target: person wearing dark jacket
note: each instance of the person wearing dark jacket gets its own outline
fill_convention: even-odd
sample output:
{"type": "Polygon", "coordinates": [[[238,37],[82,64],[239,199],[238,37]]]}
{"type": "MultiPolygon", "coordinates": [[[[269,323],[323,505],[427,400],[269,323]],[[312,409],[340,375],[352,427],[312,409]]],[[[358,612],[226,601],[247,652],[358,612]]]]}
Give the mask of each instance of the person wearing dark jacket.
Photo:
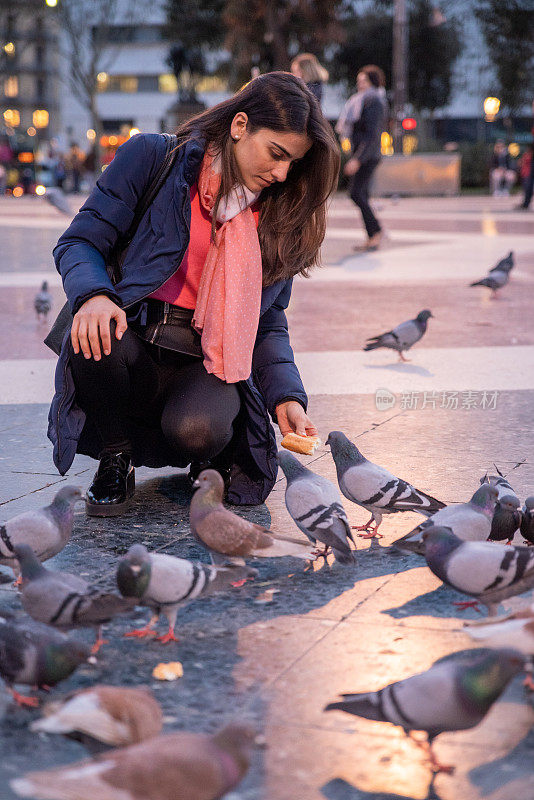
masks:
{"type": "Polygon", "coordinates": [[[329,73],[320,63],[316,56],[311,53],[301,53],[292,60],[290,68],[292,73],[303,80],[319,102],[322,100],[323,88],[324,84],[328,82],[329,77],[329,73]]]}
{"type": "Polygon", "coordinates": [[[118,240],[129,230],[139,203],[164,161],[166,138],[158,134],[138,134],[122,145],[53,252],[73,316],[72,328],[64,338],[56,372],[56,392],[49,414],[49,437],[54,445],[54,461],[62,475],[68,470],[77,451],[101,460],[86,497],[86,510],[91,515],[112,516],[125,510],[134,492],[134,466],[190,466],[190,478],[209,465],[224,475],[229,503],[260,504],[273,488],[277,473],[276,442],[268,414],[284,433],[315,435],[316,429],[306,412],[307,398],[291,349],[285,312],[290,299],[292,278],[316,265],[326,226],[326,203],[336,184],[340,155],[333,133],[309,89],[287,72],[259,75],[233,97],[193,118],[178,129],[176,159],[168,176],[141,221],[126,252],[118,278],[113,283],[106,268],[118,240]]]}
{"type": "Polygon", "coordinates": [[[349,98],[337,123],[336,130],[341,137],[351,139],[351,156],[344,169],[344,174],[351,178],[350,189],[350,197],[361,211],[368,238],[365,250],[375,250],[379,247],[381,238],[381,227],[372,210],[369,201],[369,187],[372,176],[380,160],[381,154],[381,136],[386,120],[387,103],[384,90],[385,80],[383,71],[375,65],[368,65],[359,70],[357,77],[357,93],[349,98]]]}

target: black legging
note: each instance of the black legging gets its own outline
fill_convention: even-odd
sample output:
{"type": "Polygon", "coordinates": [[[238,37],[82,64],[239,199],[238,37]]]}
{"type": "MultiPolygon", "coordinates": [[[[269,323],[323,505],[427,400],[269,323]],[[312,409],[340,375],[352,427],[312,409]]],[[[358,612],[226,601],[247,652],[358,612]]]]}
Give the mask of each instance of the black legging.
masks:
{"type": "Polygon", "coordinates": [[[144,342],[129,327],[120,341],[115,338],[112,324],[112,346],[110,355],[101,357],[100,361],[85,358],[81,352],[71,358],[78,403],[94,422],[102,440],[102,451],[110,452],[131,451],[128,418],[139,419],[155,427],[159,425],[172,449],[176,451],[185,464],[194,461],[206,461],[216,456],[230,443],[233,433],[233,423],[240,409],[240,395],[235,384],[228,384],[206,371],[201,358],[173,352],[144,342]]]}
{"type": "Polygon", "coordinates": [[[372,210],[369,203],[369,186],[372,175],[379,162],[379,159],[372,159],[363,163],[353,177],[350,188],[350,196],[354,203],[359,206],[362,214],[364,224],[369,238],[381,231],[381,227],[372,210]]]}

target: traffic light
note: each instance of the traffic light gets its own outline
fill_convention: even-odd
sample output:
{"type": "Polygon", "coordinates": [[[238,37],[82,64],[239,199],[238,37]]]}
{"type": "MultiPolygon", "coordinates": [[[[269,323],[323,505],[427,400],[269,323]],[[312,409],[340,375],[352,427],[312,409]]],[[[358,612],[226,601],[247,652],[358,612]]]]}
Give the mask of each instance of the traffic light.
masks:
{"type": "Polygon", "coordinates": [[[403,119],[401,124],[403,129],[406,131],[411,131],[415,130],[417,126],[417,122],[415,118],[408,117],[403,119]]]}

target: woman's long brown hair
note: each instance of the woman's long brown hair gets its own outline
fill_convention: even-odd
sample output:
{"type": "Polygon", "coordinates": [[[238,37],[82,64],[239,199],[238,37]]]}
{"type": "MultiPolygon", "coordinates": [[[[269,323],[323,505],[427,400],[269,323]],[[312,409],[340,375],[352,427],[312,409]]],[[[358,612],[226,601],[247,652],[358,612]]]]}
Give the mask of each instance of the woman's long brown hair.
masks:
{"type": "Polygon", "coordinates": [[[262,255],[264,286],[301,274],[307,276],[311,267],[319,264],[319,252],[326,230],[326,205],[328,198],[337,186],[340,158],[337,142],[330,125],[323,115],[318,102],[302,80],[287,72],[272,72],[259,76],[251,81],[233,97],[195,116],[179,127],[177,133],[180,145],[192,138],[202,138],[222,159],[221,183],[215,206],[241,181],[234,153],[230,130],[231,122],[238,112],[247,113],[250,134],[263,127],[276,131],[306,134],[312,140],[312,145],[303,158],[293,164],[284,182],[274,184],[263,191],[258,227],[258,233],[262,255]]]}

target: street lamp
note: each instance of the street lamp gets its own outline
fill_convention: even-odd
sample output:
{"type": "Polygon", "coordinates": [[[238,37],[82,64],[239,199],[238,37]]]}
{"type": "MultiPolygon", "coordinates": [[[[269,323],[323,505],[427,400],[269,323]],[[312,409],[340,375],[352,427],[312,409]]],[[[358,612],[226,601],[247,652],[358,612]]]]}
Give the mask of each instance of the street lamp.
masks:
{"type": "Polygon", "coordinates": [[[493,122],[500,109],[500,101],[498,98],[489,96],[485,98],[483,106],[485,117],[486,122],[493,122]]]}

